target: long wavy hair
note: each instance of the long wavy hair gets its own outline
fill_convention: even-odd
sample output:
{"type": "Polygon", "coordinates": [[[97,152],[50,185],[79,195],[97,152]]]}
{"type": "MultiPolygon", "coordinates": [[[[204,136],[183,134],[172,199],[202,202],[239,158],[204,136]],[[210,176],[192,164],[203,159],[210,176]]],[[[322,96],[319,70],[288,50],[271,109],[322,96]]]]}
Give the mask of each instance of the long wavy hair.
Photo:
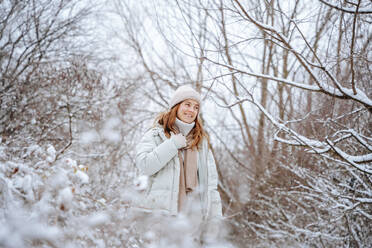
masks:
{"type": "MultiPolygon", "coordinates": [[[[171,138],[171,132],[172,132],[176,133],[177,131],[175,127],[175,121],[177,116],[177,112],[181,103],[178,103],[178,104],[168,111],[163,112],[158,115],[155,119],[155,120],[154,124],[158,124],[162,126],[164,130],[164,132],[167,138],[171,138]]],[[[198,148],[202,141],[203,137],[207,138],[208,140],[208,136],[206,133],[203,128],[202,123],[198,115],[196,116],[194,128],[191,130],[189,135],[192,135],[192,141],[190,147],[191,149],[198,148]]]]}

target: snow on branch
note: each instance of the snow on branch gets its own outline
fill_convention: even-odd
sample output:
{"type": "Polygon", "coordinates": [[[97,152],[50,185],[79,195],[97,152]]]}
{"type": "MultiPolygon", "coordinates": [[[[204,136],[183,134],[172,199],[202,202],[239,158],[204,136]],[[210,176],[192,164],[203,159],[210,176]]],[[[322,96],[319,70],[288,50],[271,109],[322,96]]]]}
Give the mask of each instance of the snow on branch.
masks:
{"type": "MultiPolygon", "coordinates": [[[[314,65],[313,63],[310,63],[301,55],[302,53],[296,49],[290,44],[290,40],[281,33],[274,27],[270,25],[261,22],[257,20],[248,13],[240,3],[238,0],[233,1],[236,3],[244,15],[250,21],[260,29],[264,31],[268,31],[267,34],[283,43],[284,46],[294,55],[304,68],[308,72],[315,83],[318,87],[317,91],[319,91],[331,96],[344,99],[351,99],[358,102],[362,104],[371,112],[372,110],[372,101],[364,92],[357,88],[350,89],[342,86],[338,81],[327,68],[323,65],[318,58],[318,65],[314,65]],[[334,85],[335,87],[324,83],[317,77],[317,73],[313,70],[313,66],[319,68],[324,72],[334,85]]],[[[301,84],[289,84],[302,89],[311,90],[307,87],[305,87],[301,84]]],[[[284,83],[288,84],[289,83],[282,80],[278,80],[266,74],[265,77],[271,77],[271,81],[275,81],[284,83]]],[[[252,74],[252,76],[261,77],[263,75],[258,74],[252,74]]],[[[315,52],[309,47],[313,54],[317,57],[315,52]]],[[[306,43],[307,41],[304,36],[303,38],[306,43]]],[[[300,34],[302,32],[299,30],[300,34]]]]}
{"type": "Polygon", "coordinates": [[[339,133],[347,133],[351,135],[357,139],[358,141],[359,142],[370,151],[372,152],[372,146],[368,144],[368,142],[372,142],[372,139],[368,137],[366,137],[358,133],[354,130],[353,129],[349,129],[347,130],[340,130],[334,134],[334,136],[338,134],[339,133]]]}
{"type": "Polygon", "coordinates": [[[302,83],[298,83],[287,79],[276,77],[269,75],[250,72],[239,69],[229,65],[216,62],[208,58],[204,58],[214,64],[221,66],[240,73],[259,78],[267,79],[271,82],[277,82],[281,83],[305,90],[315,92],[319,92],[324,93],[328,95],[343,99],[348,98],[355,100],[365,105],[368,109],[372,109],[372,100],[368,98],[368,96],[362,91],[356,88],[357,94],[355,95],[353,94],[353,90],[343,87],[337,82],[338,87],[336,88],[329,85],[325,85],[321,83],[314,85],[307,85],[302,83]],[[321,87],[317,86],[321,84],[321,87]]]}
{"type": "Polygon", "coordinates": [[[368,174],[372,174],[372,164],[370,163],[372,160],[372,153],[366,155],[354,156],[348,154],[343,151],[339,148],[334,145],[329,139],[326,139],[326,141],[333,150],[343,159],[348,163],[350,164],[359,170],[368,174]],[[369,164],[356,164],[361,161],[362,162],[369,162],[369,164]]]}
{"type": "MultiPolygon", "coordinates": [[[[216,62],[208,58],[204,59],[207,60],[212,63],[224,67],[242,74],[246,74],[247,75],[270,80],[282,83],[302,89],[315,92],[321,92],[321,88],[320,88],[316,85],[308,85],[300,83],[295,82],[287,79],[276,77],[269,75],[256,73],[245,71],[229,65],[216,62]]],[[[339,96],[343,96],[340,93],[339,96]]]]}
{"type": "MultiPolygon", "coordinates": [[[[324,142],[317,140],[310,139],[300,134],[288,127],[284,124],[279,122],[254,98],[252,94],[248,93],[250,97],[243,98],[237,97],[236,102],[224,107],[229,108],[245,101],[248,101],[252,103],[269,119],[272,124],[278,128],[278,130],[275,135],[274,140],[290,145],[309,147],[313,151],[318,154],[321,155],[328,152],[332,150],[346,162],[362,172],[372,175],[372,153],[367,154],[363,155],[354,156],[347,153],[343,151],[339,148],[335,146],[335,143],[328,139],[324,142]],[[289,134],[294,140],[288,140],[278,137],[277,135],[281,130],[289,134]]],[[[353,133],[358,136],[357,132],[348,132],[353,133]]],[[[339,139],[340,142],[343,138],[339,139]]]]}

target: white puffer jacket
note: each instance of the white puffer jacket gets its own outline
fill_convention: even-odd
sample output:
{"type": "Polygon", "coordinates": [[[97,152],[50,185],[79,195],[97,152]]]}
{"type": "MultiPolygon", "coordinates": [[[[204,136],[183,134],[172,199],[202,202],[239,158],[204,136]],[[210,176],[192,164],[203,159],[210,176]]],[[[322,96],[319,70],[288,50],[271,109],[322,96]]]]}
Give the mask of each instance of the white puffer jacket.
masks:
{"type": "MultiPolygon", "coordinates": [[[[142,174],[149,176],[149,182],[148,187],[143,197],[137,204],[138,207],[150,210],[157,210],[164,211],[172,215],[176,215],[178,208],[178,200],[180,172],[180,168],[177,148],[173,141],[165,136],[164,130],[161,126],[157,126],[147,131],[137,146],[136,165],[140,170],[142,174]]],[[[217,192],[218,177],[215,162],[211,152],[208,148],[208,142],[204,139],[198,151],[198,161],[199,183],[202,190],[201,195],[204,220],[220,219],[222,215],[221,199],[218,190],[217,192]]]]}

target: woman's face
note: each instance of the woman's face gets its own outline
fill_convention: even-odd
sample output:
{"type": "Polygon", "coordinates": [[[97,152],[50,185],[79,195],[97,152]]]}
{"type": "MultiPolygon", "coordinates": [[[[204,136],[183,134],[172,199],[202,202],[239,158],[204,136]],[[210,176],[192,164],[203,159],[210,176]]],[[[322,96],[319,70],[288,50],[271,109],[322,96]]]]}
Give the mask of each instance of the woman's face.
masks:
{"type": "Polygon", "coordinates": [[[180,105],[177,112],[177,118],[184,122],[188,123],[192,123],[196,118],[198,114],[199,110],[199,104],[197,101],[190,99],[186,99],[188,100],[183,101],[180,105]]]}

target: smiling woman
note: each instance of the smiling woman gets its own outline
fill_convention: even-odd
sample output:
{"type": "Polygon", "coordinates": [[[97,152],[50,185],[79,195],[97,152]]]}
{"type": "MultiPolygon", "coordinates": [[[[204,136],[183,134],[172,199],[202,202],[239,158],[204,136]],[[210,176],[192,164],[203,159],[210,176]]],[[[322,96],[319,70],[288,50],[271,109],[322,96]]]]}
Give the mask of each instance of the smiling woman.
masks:
{"type": "Polygon", "coordinates": [[[218,235],[218,223],[222,216],[221,198],[217,190],[218,178],[214,159],[208,145],[208,137],[204,131],[199,117],[201,101],[200,94],[189,86],[181,86],[174,93],[169,103],[169,109],[158,116],[153,127],[144,135],[137,147],[136,165],[144,175],[149,176],[150,180],[143,196],[138,202],[138,208],[165,213],[171,216],[185,215],[191,222],[190,234],[195,241],[206,242],[218,235]]]}

